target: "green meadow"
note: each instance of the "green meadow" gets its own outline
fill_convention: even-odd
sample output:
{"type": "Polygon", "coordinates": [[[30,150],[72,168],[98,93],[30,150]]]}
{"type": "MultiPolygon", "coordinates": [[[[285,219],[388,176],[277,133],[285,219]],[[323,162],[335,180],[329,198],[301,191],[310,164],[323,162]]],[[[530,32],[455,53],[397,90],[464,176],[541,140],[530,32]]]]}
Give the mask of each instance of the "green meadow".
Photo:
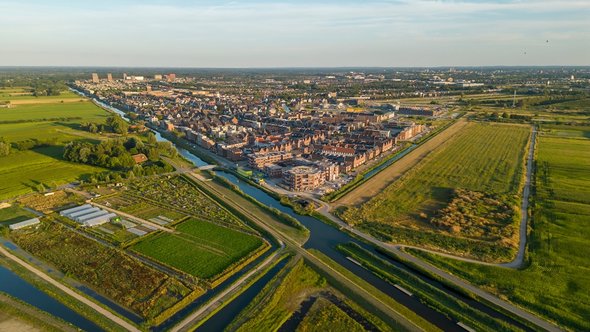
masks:
{"type": "Polygon", "coordinates": [[[492,261],[509,259],[515,252],[517,235],[516,214],[503,220],[496,220],[486,212],[486,199],[507,205],[507,211],[518,204],[518,196],[523,177],[523,173],[525,153],[531,130],[530,126],[470,122],[467,126],[427,156],[399,179],[370,200],[358,207],[349,207],[340,214],[341,218],[382,239],[387,241],[426,246],[430,248],[492,261]],[[456,230],[438,226],[434,221],[444,207],[450,207],[451,200],[462,191],[466,191],[466,195],[474,203],[469,206],[476,216],[456,230]],[[492,195],[492,198],[478,199],[480,195],[492,195]],[[500,237],[491,235],[498,234],[497,228],[502,232],[500,237]]]}
{"type": "Polygon", "coordinates": [[[542,132],[538,142],[535,193],[533,201],[531,231],[529,238],[527,264],[522,270],[516,270],[478,265],[418,252],[413,252],[428,259],[435,264],[482,287],[570,330],[585,331],[590,330],[590,262],[590,247],[587,242],[590,237],[590,139],[578,138],[585,135],[580,133],[571,138],[563,137],[560,133],[565,129],[569,132],[577,129],[582,132],[587,129],[570,126],[566,128],[548,128],[542,132]]]}
{"type": "Polygon", "coordinates": [[[176,229],[178,233],[162,233],[149,237],[134,245],[132,249],[142,254],[182,271],[202,279],[209,279],[219,275],[228,268],[258,248],[263,244],[262,240],[258,237],[211,223],[194,219],[190,219],[179,224],[176,229]]]}
{"type": "Polygon", "coordinates": [[[16,103],[22,96],[12,96],[11,93],[19,93],[19,89],[2,89],[0,93],[0,100],[9,100],[15,103],[9,108],[0,108],[0,137],[11,143],[35,139],[42,141],[49,141],[52,145],[21,151],[13,148],[8,156],[0,157],[0,177],[2,181],[0,188],[0,200],[35,191],[40,183],[47,187],[51,187],[64,184],[76,180],[83,179],[91,174],[106,171],[102,168],[67,162],[62,158],[64,145],[71,141],[78,140],[99,140],[101,136],[80,130],[80,124],[86,122],[103,123],[110,114],[87,100],[79,101],[80,97],[68,91],[59,96],[39,97],[27,96],[27,103],[16,103]],[[32,97],[38,103],[30,103],[32,97]],[[60,102],[69,98],[71,102],[60,102]]]}

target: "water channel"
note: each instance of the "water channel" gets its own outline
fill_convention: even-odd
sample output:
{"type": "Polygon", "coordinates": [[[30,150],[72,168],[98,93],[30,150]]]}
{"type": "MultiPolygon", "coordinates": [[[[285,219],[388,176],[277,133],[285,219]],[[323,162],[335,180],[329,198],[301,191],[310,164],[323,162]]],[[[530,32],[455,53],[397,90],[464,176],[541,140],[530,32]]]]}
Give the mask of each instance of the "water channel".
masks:
{"type": "MultiPolygon", "coordinates": [[[[334,247],[339,244],[350,242],[356,243],[366,249],[378,254],[373,248],[334,227],[311,217],[298,215],[291,209],[282,205],[275,199],[263,191],[243,181],[228,173],[216,171],[217,175],[226,179],[238,186],[243,192],[253,197],[262,203],[275,208],[295,218],[310,230],[310,239],[305,243],[304,248],[315,249],[321,252],[357,276],[371,284],[398,302],[404,305],[433,324],[446,331],[464,331],[456,323],[444,315],[421,303],[417,298],[409,296],[364,268],[350,261],[334,247]]],[[[283,264],[279,264],[268,272],[233,301],[208,320],[199,330],[210,327],[216,330],[221,330],[231,322],[237,313],[247,306],[264,286],[278,271],[283,264]]],[[[72,311],[65,314],[58,312],[55,308],[60,306],[42,306],[29,301],[30,296],[26,294],[22,296],[15,296],[39,308],[62,318],[83,329],[93,331],[98,327],[83,325],[84,318],[72,311]]],[[[166,330],[213,296],[215,292],[209,292],[185,308],[154,330],[159,331],[166,330]]],[[[188,150],[175,146],[181,155],[192,162],[195,166],[202,167],[208,164],[188,150]]],[[[464,301],[495,317],[500,317],[505,320],[511,320],[503,316],[479,303],[465,298],[460,299],[464,301]]],[[[128,121],[126,113],[100,101],[93,99],[98,105],[118,114],[128,121]]],[[[218,288],[221,289],[233,282],[237,276],[231,277],[218,288]]],[[[154,131],[157,141],[169,141],[158,132],[154,131]]],[[[404,155],[408,150],[384,164],[383,168],[404,155]]],[[[11,278],[17,281],[24,281],[12,273],[7,280],[11,278]]],[[[438,287],[445,288],[435,281],[424,279],[438,287]]],[[[4,276],[0,268],[0,279],[4,281],[4,276]]],[[[50,300],[54,300],[41,292],[46,297],[50,300]]],[[[457,293],[452,296],[461,297],[457,293]]],[[[82,95],[80,91],[72,90],[82,95]]],[[[452,294],[452,289],[446,291],[452,294]]],[[[393,265],[398,262],[390,261],[393,265]]]]}

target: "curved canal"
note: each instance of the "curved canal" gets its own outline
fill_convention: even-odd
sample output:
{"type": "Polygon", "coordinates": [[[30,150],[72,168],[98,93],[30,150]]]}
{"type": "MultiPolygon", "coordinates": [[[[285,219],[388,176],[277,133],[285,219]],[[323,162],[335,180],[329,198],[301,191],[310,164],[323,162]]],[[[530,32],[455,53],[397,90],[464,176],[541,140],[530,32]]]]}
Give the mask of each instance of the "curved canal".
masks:
{"type": "MultiPolygon", "coordinates": [[[[402,304],[436,326],[446,331],[464,331],[457,323],[446,316],[422,303],[416,298],[408,295],[364,268],[352,262],[336,249],[336,245],[350,242],[355,243],[397,266],[406,269],[405,267],[374,250],[374,248],[360,241],[339,229],[311,217],[296,214],[291,208],[281,205],[279,201],[258,188],[238,179],[234,175],[220,171],[215,171],[216,175],[224,178],[236,185],[246,194],[266,205],[277,209],[295,218],[310,230],[310,236],[303,248],[318,250],[360,278],[368,282],[396,301],[402,304]]],[[[229,325],[238,309],[243,309],[256,295],[273,273],[274,269],[258,280],[253,289],[247,290],[238,297],[239,301],[232,305],[228,305],[222,309],[203,326],[213,326],[220,329],[229,325]]],[[[513,320],[478,302],[467,298],[424,276],[416,275],[426,281],[442,289],[449,294],[492,316],[514,324],[513,320]]],[[[177,149],[181,155],[198,167],[210,165],[196,155],[161,136],[159,132],[154,131],[158,141],[164,141],[172,143],[177,149]]],[[[371,172],[365,175],[370,177],[400,158],[415,147],[412,146],[371,172]]],[[[100,101],[93,99],[97,104],[120,115],[129,122],[126,113],[100,101]]],[[[170,326],[182,318],[180,314],[156,329],[158,330],[170,326]]],[[[182,310],[182,317],[191,311],[182,310]]]]}

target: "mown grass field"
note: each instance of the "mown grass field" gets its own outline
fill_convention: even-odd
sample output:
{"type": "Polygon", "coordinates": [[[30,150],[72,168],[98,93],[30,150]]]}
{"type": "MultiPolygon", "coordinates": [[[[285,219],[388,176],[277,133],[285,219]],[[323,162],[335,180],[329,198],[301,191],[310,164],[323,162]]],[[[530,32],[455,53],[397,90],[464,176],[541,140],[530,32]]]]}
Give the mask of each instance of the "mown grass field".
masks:
{"type": "MultiPolygon", "coordinates": [[[[420,254],[435,264],[515,303],[570,330],[581,331],[590,330],[590,262],[590,247],[587,242],[590,236],[590,139],[584,139],[559,137],[552,130],[542,133],[538,143],[536,179],[532,224],[528,247],[528,266],[521,270],[514,270],[476,265],[426,254],[420,254]]],[[[570,127],[568,130],[585,130],[584,128],[570,127]]]]}
{"type": "Polygon", "coordinates": [[[70,141],[81,140],[97,140],[101,139],[100,135],[90,133],[80,130],[80,124],[86,122],[104,122],[109,114],[86,99],[81,102],[77,100],[82,98],[68,91],[59,96],[35,97],[23,95],[13,96],[25,90],[16,88],[7,90],[0,90],[0,100],[12,100],[16,98],[23,102],[22,98],[28,98],[26,104],[14,104],[9,108],[0,108],[0,136],[10,143],[34,139],[42,141],[51,141],[52,146],[22,151],[13,148],[8,156],[0,157],[0,178],[3,184],[0,188],[0,199],[8,198],[34,191],[39,182],[49,186],[59,185],[83,178],[94,173],[105,172],[102,168],[67,162],[62,158],[64,145],[70,141]],[[61,103],[61,99],[68,99],[73,102],[61,103]]]}
{"type": "Polygon", "coordinates": [[[78,179],[82,179],[91,174],[106,171],[102,168],[81,164],[74,163],[63,160],[62,156],[63,152],[63,148],[59,146],[52,146],[23,151],[16,151],[5,157],[0,157],[0,177],[2,184],[0,187],[0,200],[32,192],[36,190],[36,186],[41,183],[47,187],[50,187],[67,183],[78,179]]]}
{"type": "MultiPolygon", "coordinates": [[[[340,214],[345,221],[388,241],[425,246],[458,254],[491,260],[506,259],[511,257],[517,246],[518,235],[516,222],[499,223],[490,218],[477,226],[478,231],[471,231],[473,225],[466,225],[452,230],[436,226],[433,221],[441,209],[448,205],[458,189],[463,189],[474,192],[499,195],[496,199],[511,206],[518,206],[518,196],[524,174],[524,161],[531,128],[524,125],[508,125],[471,122],[460,131],[406,172],[396,181],[370,200],[358,207],[350,207],[340,214]],[[503,239],[495,239],[489,234],[491,226],[502,229],[503,239]]],[[[475,204],[474,210],[481,210],[482,205],[475,204]]]]}
{"type": "Polygon", "coordinates": [[[188,286],[177,280],[125,254],[119,250],[105,246],[80,234],[70,230],[60,224],[47,221],[41,224],[39,228],[32,228],[11,232],[10,237],[16,244],[33,255],[50,264],[58,270],[71,277],[83,283],[103,295],[146,318],[153,318],[172,306],[194,291],[201,292],[196,286],[188,286]]]}
{"type": "Polygon", "coordinates": [[[194,219],[190,219],[177,225],[176,229],[179,233],[161,233],[147,238],[132,246],[132,250],[201,279],[209,279],[218,275],[261,246],[264,242],[258,237],[211,223],[194,219]]]}

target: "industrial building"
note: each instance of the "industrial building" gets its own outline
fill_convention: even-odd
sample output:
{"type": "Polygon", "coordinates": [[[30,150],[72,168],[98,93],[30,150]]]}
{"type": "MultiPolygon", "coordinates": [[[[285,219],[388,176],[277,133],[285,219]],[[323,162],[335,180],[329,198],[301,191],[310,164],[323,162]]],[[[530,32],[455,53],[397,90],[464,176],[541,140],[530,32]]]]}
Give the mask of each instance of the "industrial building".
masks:
{"type": "Polygon", "coordinates": [[[13,224],[9,226],[10,230],[16,230],[35,225],[40,223],[40,220],[37,218],[34,218],[30,219],[13,224]]]}
{"type": "Polygon", "coordinates": [[[68,218],[81,224],[86,227],[90,227],[103,224],[108,222],[112,219],[118,216],[114,213],[110,213],[107,211],[93,206],[89,204],[85,204],[77,207],[61,211],[59,214],[68,218]]]}

